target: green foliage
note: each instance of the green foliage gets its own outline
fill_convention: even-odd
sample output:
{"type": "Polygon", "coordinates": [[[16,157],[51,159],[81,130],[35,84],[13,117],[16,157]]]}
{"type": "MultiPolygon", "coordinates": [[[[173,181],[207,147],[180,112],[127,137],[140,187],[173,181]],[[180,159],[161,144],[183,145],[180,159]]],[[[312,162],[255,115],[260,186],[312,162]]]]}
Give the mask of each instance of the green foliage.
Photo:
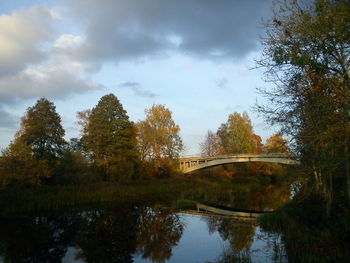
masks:
{"type": "Polygon", "coordinates": [[[275,16],[272,21],[266,25],[267,35],[263,42],[264,48],[263,58],[259,61],[260,65],[266,68],[267,80],[276,83],[275,89],[261,91],[269,100],[269,106],[257,107],[272,124],[278,123],[284,131],[294,138],[295,145],[295,151],[299,153],[306,169],[315,174],[315,181],[321,191],[331,198],[333,190],[332,180],[335,174],[340,173],[347,178],[348,198],[350,204],[349,140],[350,122],[349,116],[350,104],[350,50],[349,46],[350,36],[350,2],[345,0],[316,0],[312,1],[277,1],[275,16]]]}
{"type": "Polygon", "coordinates": [[[61,125],[61,121],[60,116],[56,113],[54,104],[46,99],[41,97],[33,107],[29,107],[24,117],[22,117],[20,130],[16,134],[14,141],[3,154],[2,160],[1,179],[2,186],[11,185],[22,185],[26,186],[33,185],[40,185],[52,180],[55,174],[55,170],[59,158],[62,157],[63,148],[66,143],[63,138],[64,134],[64,130],[61,125]]]}
{"type": "Polygon", "coordinates": [[[254,152],[256,143],[254,142],[253,135],[254,135],[252,126],[251,121],[247,113],[245,111],[242,115],[236,112],[228,116],[227,122],[222,124],[219,129],[217,133],[221,139],[223,147],[227,153],[250,153],[254,152]]]}
{"type": "Polygon", "coordinates": [[[33,107],[29,107],[24,117],[22,117],[20,130],[17,132],[16,136],[15,143],[22,143],[29,146],[33,155],[39,159],[43,159],[48,160],[57,157],[61,154],[61,151],[66,142],[63,138],[65,132],[61,125],[61,117],[56,113],[54,104],[45,98],[40,98],[33,107]]]}
{"type": "Polygon", "coordinates": [[[133,178],[136,174],[138,162],[138,152],[136,146],[136,134],[134,126],[127,115],[125,111],[116,96],[112,94],[109,94],[102,97],[96,106],[91,111],[88,117],[86,124],[83,128],[83,134],[82,141],[87,150],[91,152],[92,159],[96,165],[102,168],[105,174],[105,180],[114,181],[118,180],[123,181],[127,181],[133,178]]]}

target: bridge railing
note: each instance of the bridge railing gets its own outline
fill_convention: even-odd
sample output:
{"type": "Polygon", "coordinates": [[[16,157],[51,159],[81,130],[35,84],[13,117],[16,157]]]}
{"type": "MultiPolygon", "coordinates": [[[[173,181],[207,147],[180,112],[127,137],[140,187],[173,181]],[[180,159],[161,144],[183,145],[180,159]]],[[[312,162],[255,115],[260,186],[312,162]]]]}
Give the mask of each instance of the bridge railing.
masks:
{"type": "Polygon", "coordinates": [[[288,164],[295,163],[299,163],[295,160],[297,159],[295,155],[282,153],[273,153],[253,154],[241,153],[239,154],[224,155],[205,157],[199,156],[180,158],[179,162],[180,168],[183,171],[193,167],[200,166],[210,166],[214,162],[216,163],[221,160],[232,159],[244,159],[237,162],[258,162],[260,158],[262,162],[266,162],[266,159],[271,159],[267,162],[276,162],[276,159],[281,159],[281,161],[278,160],[277,162],[288,164]]]}

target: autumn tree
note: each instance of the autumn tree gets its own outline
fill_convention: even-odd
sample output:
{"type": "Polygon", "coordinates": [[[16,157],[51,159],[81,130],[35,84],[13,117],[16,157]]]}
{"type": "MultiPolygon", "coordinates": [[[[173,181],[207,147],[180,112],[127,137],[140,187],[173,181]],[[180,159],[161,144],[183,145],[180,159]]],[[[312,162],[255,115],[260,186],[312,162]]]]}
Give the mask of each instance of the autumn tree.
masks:
{"type": "Polygon", "coordinates": [[[165,262],[171,258],[172,254],[172,250],[178,243],[184,231],[184,226],[179,215],[166,208],[150,208],[148,207],[141,212],[136,226],[137,230],[136,238],[137,246],[137,253],[141,255],[144,258],[152,261],[153,262],[165,262]]]}
{"type": "Polygon", "coordinates": [[[109,94],[102,97],[97,104],[91,111],[84,115],[83,123],[82,138],[82,142],[86,148],[91,154],[91,158],[96,165],[101,168],[105,175],[105,180],[122,180],[120,181],[130,180],[135,174],[137,165],[138,155],[136,144],[136,132],[133,124],[129,119],[126,112],[117,98],[114,94],[109,94]]]}
{"type": "Polygon", "coordinates": [[[258,154],[262,152],[264,146],[262,142],[262,138],[258,135],[257,134],[253,134],[252,137],[252,139],[254,143],[255,153],[259,153],[258,154]]]}
{"type": "Polygon", "coordinates": [[[223,123],[219,128],[217,133],[221,140],[226,153],[250,153],[254,152],[256,144],[253,139],[253,129],[250,118],[245,111],[242,115],[236,112],[228,116],[227,122],[223,123]]]}
{"type": "Polygon", "coordinates": [[[269,107],[260,106],[259,110],[265,114],[270,122],[279,124],[283,130],[294,138],[296,145],[296,151],[299,152],[304,165],[314,172],[317,185],[323,188],[327,186],[328,192],[332,190],[332,177],[337,170],[346,175],[350,205],[349,145],[350,75],[350,26],[350,2],[345,0],[315,0],[313,1],[278,1],[275,10],[275,14],[272,20],[266,24],[267,35],[263,42],[264,50],[262,59],[258,62],[260,66],[265,67],[267,80],[275,83],[275,89],[262,91],[270,101],[269,107]]]}
{"type": "Polygon", "coordinates": [[[137,123],[137,129],[138,147],[141,155],[141,159],[151,161],[154,163],[155,168],[159,168],[163,162],[170,164],[171,163],[178,158],[183,148],[183,143],[179,134],[180,128],[174,121],[172,118],[172,112],[163,105],[154,105],[149,109],[145,110],[146,115],[146,119],[137,123]]]}
{"type": "Polygon", "coordinates": [[[63,137],[65,132],[61,124],[61,119],[57,112],[56,112],[54,104],[45,98],[40,98],[33,107],[29,107],[24,117],[22,117],[20,130],[16,134],[15,143],[20,142],[29,145],[34,156],[40,159],[47,159],[59,156],[63,147],[66,143],[63,137]]]}
{"type": "Polygon", "coordinates": [[[21,125],[15,136],[15,139],[4,153],[5,163],[8,174],[12,175],[11,179],[25,184],[41,184],[44,179],[48,179],[52,177],[56,166],[58,158],[62,156],[62,150],[66,143],[63,137],[65,132],[61,124],[61,119],[55,109],[54,104],[45,98],[40,98],[34,106],[28,108],[21,120],[21,125]]]}
{"type": "Polygon", "coordinates": [[[281,134],[277,133],[268,138],[265,145],[264,150],[267,153],[290,153],[290,151],[288,146],[288,142],[286,139],[285,140],[281,134]]]}
{"type": "Polygon", "coordinates": [[[216,156],[222,154],[224,154],[224,149],[220,138],[217,133],[215,133],[209,130],[206,135],[204,142],[203,141],[200,145],[201,149],[201,155],[204,156],[216,156]]]}

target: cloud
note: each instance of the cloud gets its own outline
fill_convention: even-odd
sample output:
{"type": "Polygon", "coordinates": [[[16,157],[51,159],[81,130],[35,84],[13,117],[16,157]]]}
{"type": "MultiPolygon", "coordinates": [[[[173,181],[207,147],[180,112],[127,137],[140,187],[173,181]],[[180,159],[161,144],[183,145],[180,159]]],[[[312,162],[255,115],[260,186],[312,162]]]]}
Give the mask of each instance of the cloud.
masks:
{"type": "Polygon", "coordinates": [[[117,86],[124,88],[128,88],[134,92],[134,94],[143,97],[152,98],[156,96],[156,94],[151,92],[147,90],[142,89],[141,84],[137,82],[123,82],[125,83],[121,83],[117,86]]]}
{"type": "Polygon", "coordinates": [[[52,98],[62,98],[74,92],[83,92],[89,90],[96,89],[98,86],[87,80],[81,79],[73,73],[63,70],[45,71],[30,69],[28,69],[16,75],[0,79],[0,101],[3,103],[11,103],[15,98],[26,99],[44,96],[52,98]]]}
{"type": "MultiPolygon", "coordinates": [[[[76,60],[66,51],[70,48],[78,46],[83,40],[83,36],[68,34],[62,34],[55,39],[52,11],[44,6],[39,5],[30,8],[12,12],[10,15],[0,15],[0,103],[4,105],[11,105],[19,102],[18,99],[24,99],[35,98],[45,96],[52,98],[63,98],[73,93],[89,91],[101,87],[91,81],[80,77],[80,73],[84,71],[88,66],[76,60]]],[[[5,116],[6,121],[10,120],[5,116]]]]}
{"type": "Polygon", "coordinates": [[[86,25],[86,36],[85,40],[75,53],[79,59],[92,62],[114,61],[118,62],[122,60],[139,58],[162,54],[171,51],[179,51],[194,56],[209,59],[239,59],[245,57],[248,53],[257,49],[261,18],[270,16],[270,0],[252,0],[248,1],[234,0],[223,0],[219,1],[207,0],[181,0],[177,1],[163,0],[149,0],[145,1],[133,0],[106,0],[96,1],[72,0],[67,2],[74,17],[82,24],[86,25]]]}
{"type": "Polygon", "coordinates": [[[2,108],[1,106],[0,109],[0,127],[4,127],[12,129],[16,127],[18,120],[18,118],[2,108]]]}
{"type": "Polygon", "coordinates": [[[226,77],[224,77],[222,78],[216,82],[217,87],[221,88],[219,89],[223,89],[227,88],[228,82],[229,82],[226,77]]]}
{"type": "Polygon", "coordinates": [[[15,74],[26,68],[29,65],[38,63],[44,60],[48,55],[44,50],[44,45],[53,38],[53,33],[52,29],[51,16],[48,10],[41,6],[35,6],[30,9],[15,11],[10,15],[0,15],[0,76],[15,74]]]}
{"type": "Polygon", "coordinates": [[[84,39],[82,36],[69,34],[63,34],[57,39],[56,39],[53,45],[53,47],[59,49],[63,49],[70,48],[78,46],[82,43],[84,39]]]}

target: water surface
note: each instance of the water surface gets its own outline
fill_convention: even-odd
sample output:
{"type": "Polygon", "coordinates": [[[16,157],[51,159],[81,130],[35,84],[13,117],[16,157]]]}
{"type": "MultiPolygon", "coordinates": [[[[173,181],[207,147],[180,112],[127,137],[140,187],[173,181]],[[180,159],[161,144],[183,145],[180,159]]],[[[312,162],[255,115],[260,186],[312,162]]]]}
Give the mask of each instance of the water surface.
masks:
{"type": "MultiPolygon", "coordinates": [[[[191,263],[218,262],[286,262],[283,243],[277,234],[262,231],[256,221],[203,214],[195,214],[195,211],[183,210],[176,206],[176,200],[146,202],[141,200],[138,202],[125,202],[110,204],[103,207],[77,208],[62,212],[50,212],[21,216],[9,216],[0,218],[0,262],[99,262],[103,263],[114,262],[167,262],[180,263],[187,262],[191,263]]],[[[274,209],[290,197],[290,191],[285,185],[280,189],[270,185],[266,185],[259,189],[255,186],[254,191],[246,191],[247,187],[236,190],[227,190],[225,196],[221,190],[213,191],[216,195],[212,200],[223,200],[219,203],[246,209],[274,209]]],[[[199,196],[199,193],[192,192],[183,196],[199,196]]],[[[210,199],[210,195],[205,195],[205,199],[210,199]]]]}

